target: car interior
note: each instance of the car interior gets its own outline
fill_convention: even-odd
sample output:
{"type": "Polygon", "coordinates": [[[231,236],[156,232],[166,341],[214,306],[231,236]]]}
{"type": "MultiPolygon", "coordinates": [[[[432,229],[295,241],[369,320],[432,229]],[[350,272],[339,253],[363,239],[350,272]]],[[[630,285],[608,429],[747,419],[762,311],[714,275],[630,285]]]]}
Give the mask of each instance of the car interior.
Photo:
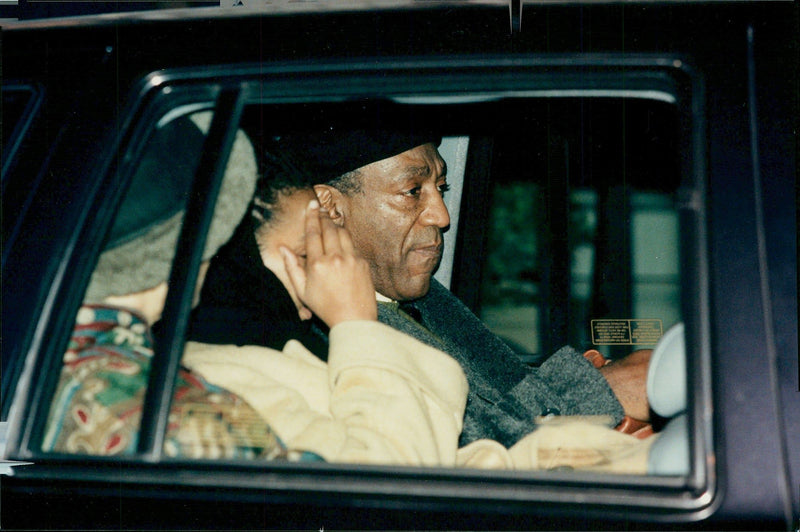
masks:
{"type": "MultiPolygon", "coordinates": [[[[438,149],[447,164],[449,191],[444,195],[451,217],[437,279],[449,288],[528,364],[536,367],[563,344],[597,351],[612,361],[640,348],[656,349],[650,381],[682,384],[654,389],[653,426],[660,439],[652,451],[647,475],[638,477],[569,471],[492,472],[493,482],[526,482],[534,498],[553,497],[576,482],[637,491],[641,504],[661,504],[666,491],[677,505],[688,486],[708,485],[710,473],[706,456],[712,443],[711,427],[698,419],[698,399],[709,394],[708,375],[697,371],[707,355],[685,347],[703,344],[683,340],[707,334],[698,318],[704,303],[696,297],[705,261],[697,241],[702,238],[702,206],[692,201],[704,183],[683,146],[696,144],[699,133],[692,125],[691,87],[683,74],[655,69],[636,73],[622,86],[599,73],[576,81],[574,76],[519,77],[505,90],[483,87],[418,96],[401,83],[395,93],[378,97],[348,94],[345,88],[333,95],[307,85],[292,98],[263,79],[239,75],[239,89],[226,91],[204,79],[180,84],[163,83],[169,76],[151,77],[146,85],[154,96],[137,108],[128,139],[113,167],[121,179],[107,181],[108,207],[93,215],[95,255],[113,244],[116,224],[130,224],[128,203],[153,207],[133,214],[158,219],[156,196],[173,194],[185,198],[183,226],[176,247],[161,320],[151,372],[134,393],[137,417],[115,420],[114,427],[125,425],[137,440],[136,451],[124,460],[182,464],[192,469],[207,461],[251,471],[292,473],[284,464],[232,455],[182,456],[168,450],[170,409],[175,395],[186,329],[185,317],[191,310],[203,279],[202,248],[217,191],[233,173],[245,181],[256,179],[263,139],[313,126],[321,114],[380,116],[383,122],[400,128],[431,127],[443,137],[438,149]],[[157,176],[158,186],[143,186],[157,176]]],[[[97,451],[57,446],[60,415],[52,402],[68,341],[66,334],[53,348],[28,446],[33,455],[52,460],[86,459],[97,451]]],[[[84,292],[91,283],[93,261],[84,261],[75,271],[84,271],[84,292]]],[[[242,487],[258,478],[225,475],[226,481],[242,487]]],[[[426,468],[394,475],[442,475],[426,468]]],[[[467,473],[455,470],[445,475],[463,482],[467,473]]],[[[354,473],[344,465],[333,469],[346,476],[354,473]]],[[[244,217],[248,194],[237,214],[244,217]]],[[[84,298],[75,298],[75,317],[84,298]]],[[[332,465],[303,463],[302,468],[332,465]]]]}
{"type": "MultiPolygon", "coordinates": [[[[638,347],[656,348],[659,359],[685,359],[684,349],[660,341],[664,332],[682,336],[680,239],[678,193],[681,182],[677,156],[678,118],[674,103],[636,95],[632,97],[499,98],[457,103],[361,102],[356,105],[388,115],[420,116],[446,127],[439,149],[447,164],[450,189],[445,197],[453,220],[446,234],[446,250],[436,277],[465,299],[488,326],[515,349],[526,363],[537,365],[563,344],[599,349],[606,358],[619,357],[638,347]],[[463,209],[467,197],[485,198],[477,209],[463,209]],[[510,115],[514,111],[516,119],[496,125],[488,117],[510,115]]],[[[206,104],[196,103],[172,108],[157,119],[138,156],[129,190],[107,238],[106,247],[119,246],[114,230],[159,219],[155,197],[186,197],[213,117],[206,104]]],[[[286,124],[309,123],[336,104],[274,104],[246,106],[227,160],[225,178],[248,181],[251,191],[259,166],[257,146],[265,136],[278,134],[286,124]]],[[[681,438],[672,437],[681,451],[670,448],[665,454],[681,457],[679,465],[655,466],[652,471],[689,472],[685,418],[672,427],[681,426],[681,438]]],[[[685,410],[685,386],[675,389],[677,407],[658,419],[660,431],[671,418],[685,410]]],[[[237,211],[241,219],[248,199],[243,193],[237,211]]],[[[53,449],[52,423],[43,447],[53,449]]],[[[350,112],[351,103],[337,105],[350,112]]],[[[686,380],[684,369],[677,380],[686,380]]]]}

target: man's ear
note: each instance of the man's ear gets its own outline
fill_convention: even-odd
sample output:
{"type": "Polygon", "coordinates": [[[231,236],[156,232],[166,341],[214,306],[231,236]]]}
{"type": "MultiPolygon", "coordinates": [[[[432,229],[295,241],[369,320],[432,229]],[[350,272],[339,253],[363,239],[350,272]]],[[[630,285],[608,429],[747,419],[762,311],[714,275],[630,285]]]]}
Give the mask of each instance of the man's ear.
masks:
{"type": "Polygon", "coordinates": [[[343,206],[344,202],[344,198],[341,192],[333,186],[322,184],[318,184],[313,187],[321,207],[327,210],[331,218],[338,226],[344,226],[344,211],[343,206]]]}

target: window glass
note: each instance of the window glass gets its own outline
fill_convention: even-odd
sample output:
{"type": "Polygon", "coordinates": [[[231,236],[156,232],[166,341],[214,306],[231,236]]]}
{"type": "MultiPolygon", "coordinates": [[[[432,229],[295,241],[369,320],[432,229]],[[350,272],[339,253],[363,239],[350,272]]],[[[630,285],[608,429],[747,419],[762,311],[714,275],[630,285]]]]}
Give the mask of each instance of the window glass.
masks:
{"type": "Polygon", "coordinates": [[[653,347],[663,331],[680,321],[680,278],[678,209],[674,198],[680,179],[677,171],[676,136],[676,110],[671,106],[653,102],[608,100],[563,102],[549,106],[547,131],[498,140],[490,196],[488,232],[478,307],[481,318],[520,353],[526,363],[539,364],[562,345],[597,349],[608,358],[622,357],[632,349],[653,347]],[[653,333],[635,335],[639,326],[653,333]]]}
{"type": "MultiPolygon", "coordinates": [[[[484,281],[481,287],[481,318],[497,333],[517,349],[524,360],[534,363],[546,356],[540,338],[549,334],[540,317],[552,303],[544,298],[548,295],[542,285],[543,274],[540,259],[542,235],[546,231],[543,220],[537,223],[537,199],[542,193],[540,187],[532,183],[515,183],[505,186],[497,186],[493,191],[489,245],[484,281]]],[[[626,286],[631,307],[630,319],[657,319],[662,332],[680,321],[680,282],[678,252],[678,213],[672,195],[664,193],[633,192],[630,197],[630,213],[627,221],[630,225],[631,281],[626,286]]],[[[581,346],[597,346],[609,356],[613,346],[592,333],[592,319],[614,319],[609,313],[594,314],[592,310],[595,281],[595,267],[597,239],[597,193],[590,189],[579,189],[568,193],[570,239],[568,270],[560,274],[569,277],[569,311],[571,318],[566,331],[567,344],[581,346]]],[[[654,341],[638,344],[629,343],[652,348],[654,341]]],[[[615,246],[614,242],[602,242],[601,245],[615,246]]]]}
{"type": "MultiPolygon", "coordinates": [[[[154,122],[133,166],[131,184],[120,205],[78,313],[48,417],[42,444],[43,451],[74,454],[129,456],[136,454],[140,420],[153,357],[158,348],[160,318],[167,293],[167,284],[193,181],[213,113],[200,104],[175,108],[154,122]]],[[[191,373],[181,369],[175,387],[175,399],[164,445],[165,456],[250,458],[273,452],[277,445],[264,424],[241,399],[191,373]]],[[[237,132],[207,239],[197,293],[210,258],[230,237],[247,208],[255,183],[256,163],[252,144],[243,132],[237,132]]]]}
{"type": "MultiPolygon", "coordinates": [[[[478,317],[529,366],[541,366],[563,346],[596,350],[609,360],[655,345],[665,331],[681,321],[680,229],[675,198],[679,185],[676,108],[668,103],[622,98],[519,98],[476,103],[403,105],[384,103],[247,104],[239,121],[207,240],[187,334],[188,341],[178,373],[163,449],[166,458],[332,461],[485,467],[495,459],[525,469],[581,469],[646,474],[646,446],[636,446],[637,465],[629,469],[625,458],[608,469],[603,446],[587,448],[573,432],[574,456],[593,455],[586,464],[563,459],[560,440],[546,440],[546,434],[565,434],[557,424],[508,437],[507,449],[471,435],[451,411],[473,389],[491,410],[512,396],[497,399],[478,386],[463,387],[457,364],[475,340],[501,349],[495,338],[478,340],[468,314],[452,301],[436,312],[450,320],[458,307],[458,334],[443,342],[432,321],[416,318],[396,301],[380,301],[379,318],[417,338],[428,347],[402,336],[373,336],[368,328],[342,342],[365,373],[328,375],[328,328],[317,318],[298,320],[304,310],[271,262],[272,230],[285,226],[294,233],[273,238],[305,260],[302,217],[295,216],[315,195],[307,181],[327,175],[316,195],[324,204],[326,191],[342,202],[330,206],[331,217],[347,213],[352,224],[356,205],[378,198],[362,218],[370,229],[353,230],[356,246],[399,241],[411,225],[416,198],[448,198],[445,180],[464,179],[461,212],[453,212],[445,241],[478,266],[473,305],[478,317]],[[363,151],[381,153],[363,142],[363,128],[377,119],[383,132],[406,139],[408,124],[445,124],[443,134],[421,132],[428,160],[405,174],[401,186],[347,188],[329,166],[361,159],[363,151]],[[340,398],[364,387],[364,396],[345,406],[359,410],[342,418],[340,398]],[[352,153],[318,146],[353,136],[352,153]],[[357,357],[375,345],[386,363],[357,357]],[[438,171],[433,189],[418,178],[438,171]],[[321,141],[317,129],[328,120],[335,120],[321,141]],[[390,320],[387,308],[405,320],[403,328],[390,320]],[[293,207],[277,202],[305,193],[293,207]],[[429,140],[446,156],[440,169],[436,153],[429,140]],[[461,441],[460,450],[442,444],[444,433],[448,442],[461,441]],[[395,368],[396,361],[406,362],[413,370],[395,368]],[[281,194],[265,192],[275,182],[281,194]],[[463,207],[477,200],[481,208],[463,207]]],[[[175,256],[175,246],[213,115],[203,103],[160,111],[134,158],[131,183],[111,228],[76,321],[44,435],[42,450],[95,455],[135,455],[150,366],[160,341],[171,334],[160,321],[170,269],[186,259],[175,256]]],[[[582,428],[617,437],[607,416],[599,416],[582,428]]],[[[473,282],[453,268],[454,286],[473,282]]],[[[543,416],[562,414],[557,408],[541,408],[543,416]]],[[[428,227],[426,244],[439,235],[428,227]]]]}

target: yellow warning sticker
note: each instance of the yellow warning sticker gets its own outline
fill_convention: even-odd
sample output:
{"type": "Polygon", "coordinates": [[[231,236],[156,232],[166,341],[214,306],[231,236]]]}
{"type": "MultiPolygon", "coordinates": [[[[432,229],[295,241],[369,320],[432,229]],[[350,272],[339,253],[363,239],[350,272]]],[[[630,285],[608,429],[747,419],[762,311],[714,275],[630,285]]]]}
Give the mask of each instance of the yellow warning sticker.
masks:
{"type": "Polygon", "coordinates": [[[592,342],[596,345],[655,345],[663,333],[662,320],[658,319],[601,319],[591,320],[592,342]]]}

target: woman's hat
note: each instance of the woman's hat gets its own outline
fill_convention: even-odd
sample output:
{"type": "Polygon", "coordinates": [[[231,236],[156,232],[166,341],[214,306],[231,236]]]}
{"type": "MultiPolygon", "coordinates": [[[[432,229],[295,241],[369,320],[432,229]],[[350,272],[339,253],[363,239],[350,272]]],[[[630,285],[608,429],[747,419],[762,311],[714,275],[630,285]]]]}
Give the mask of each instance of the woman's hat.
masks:
{"type": "MultiPolygon", "coordinates": [[[[168,279],[176,248],[186,205],[204,141],[202,129],[207,131],[211,112],[176,119],[161,127],[150,140],[113,225],[106,245],[93,274],[85,298],[86,302],[97,303],[109,296],[136,293],[155,287],[168,279]]],[[[257,173],[253,147],[246,135],[238,131],[216,203],[212,222],[206,241],[203,260],[209,260],[229,238],[245,213],[254,190],[257,173]]]]}

